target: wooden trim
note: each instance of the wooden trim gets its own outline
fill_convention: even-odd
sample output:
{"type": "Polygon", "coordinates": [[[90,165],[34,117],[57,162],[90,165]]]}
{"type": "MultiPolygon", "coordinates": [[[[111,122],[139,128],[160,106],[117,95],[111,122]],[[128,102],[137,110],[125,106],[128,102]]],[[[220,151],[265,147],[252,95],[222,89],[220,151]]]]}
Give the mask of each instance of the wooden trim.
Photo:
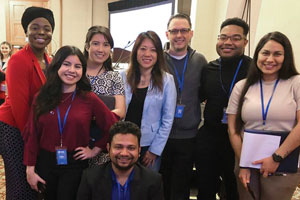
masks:
{"type": "Polygon", "coordinates": [[[11,44],[10,39],[11,41],[10,34],[10,24],[9,9],[9,3],[8,1],[10,0],[6,0],[5,3],[6,21],[5,19],[6,23],[6,41],[10,42],[11,44]]]}

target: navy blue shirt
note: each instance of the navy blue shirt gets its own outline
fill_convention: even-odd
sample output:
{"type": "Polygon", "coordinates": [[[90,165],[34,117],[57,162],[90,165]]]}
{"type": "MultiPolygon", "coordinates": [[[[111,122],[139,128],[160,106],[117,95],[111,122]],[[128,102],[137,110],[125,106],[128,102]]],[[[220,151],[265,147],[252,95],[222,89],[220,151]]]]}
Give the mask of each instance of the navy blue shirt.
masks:
{"type": "Polygon", "coordinates": [[[120,183],[119,183],[113,170],[112,168],[111,172],[112,170],[112,200],[130,200],[130,183],[133,178],[134,172],[134,168],[131,172],[126,182],[123,187],[120,183]]]}

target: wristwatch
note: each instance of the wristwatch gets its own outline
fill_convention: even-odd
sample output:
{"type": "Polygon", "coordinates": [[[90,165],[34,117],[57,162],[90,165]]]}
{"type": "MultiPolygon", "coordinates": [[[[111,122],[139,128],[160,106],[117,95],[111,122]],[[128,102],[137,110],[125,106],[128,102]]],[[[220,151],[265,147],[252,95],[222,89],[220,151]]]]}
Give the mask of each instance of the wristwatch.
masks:
{"type": "Polygon", "coordinates": [[[283,157],[275,153],[274,154],[273,152],[272,157],[275,163],[276,162],[281,162],[283,159],[283,157]]]}

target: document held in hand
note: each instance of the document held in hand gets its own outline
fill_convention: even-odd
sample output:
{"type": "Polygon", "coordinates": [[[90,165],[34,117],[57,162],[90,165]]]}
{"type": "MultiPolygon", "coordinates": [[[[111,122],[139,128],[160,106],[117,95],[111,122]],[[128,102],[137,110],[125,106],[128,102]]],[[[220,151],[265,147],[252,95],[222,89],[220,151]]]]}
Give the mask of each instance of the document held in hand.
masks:
{"type": "MultiPolygon", "coordinates": [[[[240,167],[244,167],[260,169],[261,164],[253,165],[252,162],[268,157],[272,156],[272,154],[276,151],[286,138],[288,136],[288,132],[264,131],[249,130],[245,130],[244,133],[243,143],[242,147],[240,163],[240,167]]],[[[298,166],[299,148],[297,148],[286,157],[280,164],[276,172],[288,172],[293,173],[297,172],[298,166]]]]}

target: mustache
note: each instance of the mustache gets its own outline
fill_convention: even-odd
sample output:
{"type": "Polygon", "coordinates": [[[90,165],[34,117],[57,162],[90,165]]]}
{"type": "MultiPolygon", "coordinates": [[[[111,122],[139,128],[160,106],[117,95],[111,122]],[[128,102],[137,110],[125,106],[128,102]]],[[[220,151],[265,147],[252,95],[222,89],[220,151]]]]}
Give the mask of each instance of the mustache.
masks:
{"type": "Polygon", "coordinates": [[[130,156],[126,155],[128,156],[117,155],[116,158],[119,159],[126,159],[131,160],[135,158],[132,156],[130,156]]]}

